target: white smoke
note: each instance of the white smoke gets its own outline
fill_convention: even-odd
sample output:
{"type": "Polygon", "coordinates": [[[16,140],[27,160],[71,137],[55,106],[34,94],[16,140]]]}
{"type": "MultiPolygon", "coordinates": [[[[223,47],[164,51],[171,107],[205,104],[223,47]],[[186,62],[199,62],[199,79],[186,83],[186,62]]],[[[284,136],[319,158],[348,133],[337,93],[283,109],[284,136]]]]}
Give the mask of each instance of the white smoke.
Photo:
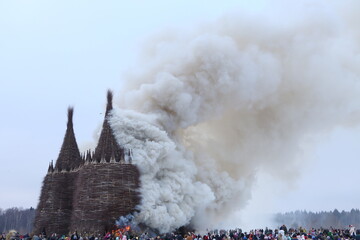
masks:
{"type": "Polygon", "coordinates": [[[300,150],[299,144],[309,135],[325,132],[338,125],[357,124],[359,119],[360,91],[360,32],[358,27],[360,4],[354,1],[345,1],[340,4],[310,1],[295,5],[291,2],[284,2],[251,14],[243,10],[188,33],[165,32],[149,42],[136,73],[129,76],[121,95],[120,107],[124,110],[115,110],[110,121],[119,143],[133,151],[134,161],[141,171],[141,192],[142,200],[137,218],[149,226],[165,232],[187,224],[192,220],[196,226],[211,226],[230,212],[244,207],[250,198],[250,191],[259,170],[265,169],[269,172],[288,171],[298,166],[297,156],[300,150]]]}

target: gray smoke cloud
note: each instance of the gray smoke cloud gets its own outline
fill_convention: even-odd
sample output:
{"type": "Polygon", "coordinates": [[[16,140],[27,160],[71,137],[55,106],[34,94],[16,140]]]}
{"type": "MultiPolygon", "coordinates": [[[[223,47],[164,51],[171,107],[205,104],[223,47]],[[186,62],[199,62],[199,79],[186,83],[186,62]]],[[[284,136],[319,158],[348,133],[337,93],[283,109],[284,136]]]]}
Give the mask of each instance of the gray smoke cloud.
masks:
{"type": "Polygon", "coordinates": [[[300,4],[281,2],[257,12],[240,11],[186,32],[164,32],[149,40],[145,48],[136,72],[128,75],[120,96],[119,108],[114,110],[110,121],[119,144],[133,150],[133,160],[141,172],[141,191],[142,201],[136,218],[151,227],[166,232],[191,222],[198,228],[211,226],[233,211],[244,207],[251,198],[250,193],[258,172],[263,169],[269,172],[290,171],[299,165],[300,144],[310,135],[326,132],[339,125],[348,126],[359,123],[360,95],[360,32],[358,27],[360,7],[359,2],[349,1],[338,3],[305,1],[300,4]]]}

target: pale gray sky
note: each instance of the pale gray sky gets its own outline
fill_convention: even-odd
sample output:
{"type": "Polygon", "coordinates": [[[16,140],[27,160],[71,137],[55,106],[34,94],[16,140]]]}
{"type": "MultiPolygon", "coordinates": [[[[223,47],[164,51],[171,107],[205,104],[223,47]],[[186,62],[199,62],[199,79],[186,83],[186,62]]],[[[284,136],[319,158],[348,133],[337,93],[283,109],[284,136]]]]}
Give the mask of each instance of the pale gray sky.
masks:
{"type": "MultiPolygon", "coordinates": [[[[0,123],[0,151],[1,191],[0,208],[19,207],[36,207],[43,178],[46,173],[49,161],[57,159],[65,131],[67,105],[75,106],[74,126],[78,144],[81,146],[93,141],[95,132],[102,120],[107,88],[117,91],[121,88],[124,71],[132,66],[142,45],[150,35],[166,28],[174,28],[187,29],[198,23],[213,21],[224,14],[245,6],[253,10],[262,8],[262,2],[249,4],[230,1],[219,3],[204,1],[131,1],[126,3],[118,1],[15,1],[0,1],[0,107],[2,111],[0,123]]],[[[360,181],[359,169],[360,143],[360,126],[349,129],[337,128],[327,136],[320,137],[312,147],[305,147],[304,158],[308,158],[302,167],[291,172],[283,172],[279,169],[279,174],[296,175],[299,181],[293,185],[270,183],[265,175],[259,179],[259,188],[254,190],[255,198],[248,209],[261,207],[268,210],[281,211],[304,209],[316,211],[323,210],[360,208],[360,198],[357,185],[360,181]]]]}

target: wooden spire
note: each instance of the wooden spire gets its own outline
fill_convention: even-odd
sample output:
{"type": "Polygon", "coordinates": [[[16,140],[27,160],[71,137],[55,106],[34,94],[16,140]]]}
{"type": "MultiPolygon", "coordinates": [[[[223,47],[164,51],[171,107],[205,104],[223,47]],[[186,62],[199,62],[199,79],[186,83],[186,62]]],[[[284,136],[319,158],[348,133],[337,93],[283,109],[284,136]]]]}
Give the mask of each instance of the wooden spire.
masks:
{"type": "Polygon", "coordinates": [[[108,116],[109,113],[113,108],[112,104],[113,94],[111,90],[108,90],[107,95],[107,99],[106,114],[104,115],[108,116]]]}
{"type": "Polygon", "coordinates": [[[64,170],[68,171],[75,168],[79,167],[82,161],[76,140],[73,128],[73,111],[74,111],[72,107],[68,107],[68,116],[67,127],[63,142],[57,161],[56,160],[55,170],[60,171],[64,170]]]}
{"type": "Polygon", "coordinates": [[[116,163],[117,161],[118,163],[123,156],[123,150],[118,144],[116,140],[113,132],[108,121],[108,119],[110,115],[111,110],[113,109],[112,102],[113,95],[111,91],[109,90],[108,89],[107,96],[107,101],[106,112],[100,136],[97,147],[95,149],[94,158],[98,162],[102,161],[100,160],[105,160],[106,162],[110,162],[111,158],[115,158],[116,163]]]}

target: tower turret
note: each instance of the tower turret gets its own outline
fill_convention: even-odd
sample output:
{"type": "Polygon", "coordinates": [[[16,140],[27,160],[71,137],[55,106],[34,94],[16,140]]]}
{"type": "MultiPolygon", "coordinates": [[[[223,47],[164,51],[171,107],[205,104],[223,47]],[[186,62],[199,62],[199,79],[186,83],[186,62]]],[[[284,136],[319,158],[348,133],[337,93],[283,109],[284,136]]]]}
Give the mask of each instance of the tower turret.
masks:
{"type": "Polygon", "coordinates": [[[113,156],[116,162],[123,161],[124,157],[124,151],[118,144],[116,140],[113,132],[108,121],[108,119],[110,115],[111,110],[113,109],[112,104],[113,95],[111,91],[109,90],[108,89],[107,96],[107,103],[105,116],[98,144],[95,150],[94,159],[98,162],[105,160],[106,162],[110,162],[113,154],[113,156]]]}
{"type": "Polygon", "coordinates": [[[54,169],[53,165],[53,161],[52,160],[49,164],[48,171],[48,173],[53,173],[54,169]]]}
{"type": "Polygon", "coordinates": [[[70,230],[74,231],[76,230],[81,233],[102,233],[114,229],[114,222],[120,216],[124,216],[135,211],[136,207],[139,203],[140,199],[138,191],[140,174],[136,166],[124,161],[124,150],[117,142],[113,131],[109,123],[109,119],[112,109],[112,100],[113,96],[111,91],[107,91],[107,103],[105,116],[98,144],[94,152],[88,151],[86,159],[88,159],[82,168],[79,169],[77,181],[75,185],[77,190],[74,192],[73,211],[70,230]]]}
{"type": "Polygon", "coordinates": [[[60,235],[69,233],[69,229],[73,206],[73,198],[75,187],[75,183],[77,178],[78,172],[69,170],[80,168],[79,167],[82,163],[82,161],[75,138],[72,119],[73,115],[73,108],[69,107],[68,111],[67,127],[63,143],[54,169],[53,162],[49,165],[48,173],[45,177],[43,183],[39,203],[36,212],[34,224],[34,232],[37,233],[41,232],[41,229],[45,228],[48,232],[61,234],[60,235]]]}
{"type": "Polygon", "coordinates": [[[69,106],[68,111],[68,116],[67,127],[63,142],[57,161],[56,160],[55,170],[60,171],[64,170],[68,171],[72,169],[78,168],[82,162],[80,154],[76,140],[73,128],[73,108],[69,106]]]}

